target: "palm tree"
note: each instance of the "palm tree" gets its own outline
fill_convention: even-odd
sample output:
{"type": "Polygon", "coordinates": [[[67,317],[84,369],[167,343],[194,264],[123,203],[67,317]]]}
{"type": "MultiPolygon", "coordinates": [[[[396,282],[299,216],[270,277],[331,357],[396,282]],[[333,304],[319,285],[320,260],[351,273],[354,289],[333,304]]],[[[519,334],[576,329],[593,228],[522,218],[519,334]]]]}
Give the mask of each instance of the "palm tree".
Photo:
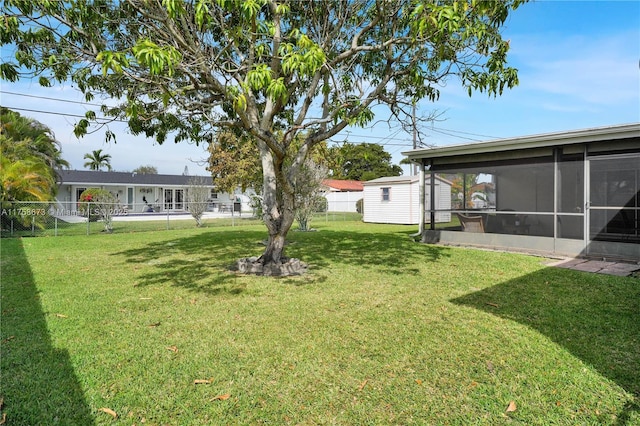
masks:
{"type": "Polygon", "coordinates": [[[59,143],[50,128],[35,120],[26,117],[22,117],[19,113],[0,106],[0,133],[6,138],[14,143],[20,141],[25,144],[29,152],[27,156],[34,155],[40,157],[54,170],[58,170],[64,168],[69,168],[70,164],[62,158],[62,154],[59,143]]]}
{"type": "Polygon", "coordinates": [[[0,194],[2,202],[21,201],[47,201],[53,199],[57,191],[56,178],[56,170],[70,165],[61,156],[59,145],[49,128],[35,120],[23,117],[19,113],[0,107],[0,194]]]}
{"type": "Polygon", "coordinates": [[[84,154],[84,159],[89,161],[84,163],[84,167],[94,170],[99,171],[102,167],[106,167],[110,172],[112,169],[110,162],[112,157],[108,154],[103,154],[101,149],[92,151],[93,152],[89,154],[84,154]]]}
{"type": "Polygon", "coordinates": [[[0,195],[2,202],[25,201],[48,201],[52,199],[56,189],[56,181],[54,173],[42,159],[37,157],[32,157],[24,160],[16,161],[12,161],[7,155],[0,158],[0,195]]]}

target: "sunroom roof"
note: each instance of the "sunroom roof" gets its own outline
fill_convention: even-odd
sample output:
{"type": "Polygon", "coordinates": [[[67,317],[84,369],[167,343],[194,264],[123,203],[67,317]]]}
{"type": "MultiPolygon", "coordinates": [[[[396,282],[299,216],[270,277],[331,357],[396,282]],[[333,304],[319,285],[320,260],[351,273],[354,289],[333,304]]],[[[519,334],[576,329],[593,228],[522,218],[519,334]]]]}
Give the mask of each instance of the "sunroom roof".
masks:
{"type": "Polygon", "coordinates": [[[640,123],[632,123],[617,125],[559,132],[540,134],[479,142],[451,145],[433,148],[417,149],[401,153],[410,160],[418,160],[428,158],[440,158],[465,155],[482,154],[510,151],[553,147],[592,142],[633,138],[640,138],[640,123]]]}

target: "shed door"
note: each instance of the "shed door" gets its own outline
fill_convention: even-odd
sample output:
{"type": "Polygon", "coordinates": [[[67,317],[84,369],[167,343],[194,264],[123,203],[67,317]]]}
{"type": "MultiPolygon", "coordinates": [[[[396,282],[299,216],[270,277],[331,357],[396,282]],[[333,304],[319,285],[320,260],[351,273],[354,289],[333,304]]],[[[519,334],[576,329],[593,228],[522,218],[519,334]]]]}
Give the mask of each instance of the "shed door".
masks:
{"type": "Polygon", "coordinates": [[[640,153],[594,157],[589,159],[589,180],[587,210],[587,218],[588,230],[587,254],[591,256],[618,258],[626,258],[632,260],[640,260],[640,153]]]}

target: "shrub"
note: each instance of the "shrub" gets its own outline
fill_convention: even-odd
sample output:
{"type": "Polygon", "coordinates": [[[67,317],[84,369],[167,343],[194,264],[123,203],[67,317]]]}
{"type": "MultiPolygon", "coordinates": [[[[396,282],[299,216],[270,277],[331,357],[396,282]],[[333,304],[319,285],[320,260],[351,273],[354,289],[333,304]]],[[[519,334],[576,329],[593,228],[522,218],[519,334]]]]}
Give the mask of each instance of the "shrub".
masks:
{"type": "Polygon", "coordinates": [[[252,208],[254,217],[262,219],[263,217],[263,210],[262,197],[258,195],[251,195],[250,198],[249,206],[252,208]]]}
{"type": "Polygon", "coordinates": [[[5,201],[1,203],[1,212],[0,225],[2,230],[9,231],[25,231],[33,228],[44,229],[47,221],[50,217],[48,210],[48,204],[35,202],[23,203],[14,203],[5,201]]]}
{"type": "Polygon", "coordinates": [[[323,213],[327,212],[328,208],[328,202],[325,196],[323,195],[316,195],[314,200],[315,210],[316,213],[323,213]]]}
{"type": "Polygon", "coordinates": [[[117,199],[108,191],[98,188],[87,188],[80,196],[80,200],[79,207],[83,214],[88,216],[90,221],[99,219],[103,221],[104,227],[104,231],[111,233],[113,229],[112,218],[113,214],[117,207],[117,199]]]}
{"type": "Polygon", "coordinates": [[[198,227],[202,226],[202,217],[208,206],[208,201],[210,193],[208,185],[206,187],[207,181],[201,178],[195,178],[190,179],[186,197],[187,199],[187,209],[194,219],[195,219],[197,228],[198,227]]]}

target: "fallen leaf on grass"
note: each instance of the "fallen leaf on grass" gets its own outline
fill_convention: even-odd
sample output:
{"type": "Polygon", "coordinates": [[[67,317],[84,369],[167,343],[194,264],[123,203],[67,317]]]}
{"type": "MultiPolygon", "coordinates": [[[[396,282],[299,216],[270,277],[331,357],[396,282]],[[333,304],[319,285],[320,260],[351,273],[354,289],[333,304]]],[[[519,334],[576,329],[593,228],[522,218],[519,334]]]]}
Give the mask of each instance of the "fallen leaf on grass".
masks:
{"type": "Polygon", "coordinates": [[[14,337],[16,336],[11,335],[13,336],[10,336],[2,340],[2,343],[6,343],[16,338],[14,337]]]}
{"type": "Polygon", "coordinates": [[[68,318],[68,316],[63,314],[58,313],[57,312],[56,317],[63,318],[68,318]]]}
{"type": "Polygon", "coordinates": [[[157,327],[162,323],[158,322],[157,323],[149,324],[148,327],[157,327]]]}
{"type": "Polygon", "coordinates": [[[497,308],[499,307],[498,304],[493,303],[489,302],[486,302],[486,306],[487,305],[497,308]]]}
{"type": "Polygon", "coordinates": [[[486,365],[489,372],[492,373],[493,373],[495,369],[493,363],[491,361],[487,361],[486,365]]]}
{"type": "Polygon", "coordinates": [[[416,384],[421,385],[422,385],[423,381],[421,379],[417,379],[415,380],[416,384]]]}
{"type": "Polygon", "coordinates": [[[364,387],[365,387],[368,382],[368,379],[367,379],[363,381],[360,385],[358,389],[360,391],[362,391],[364,387]]]}
{"type": "Polygon", "coordinates": [[[178,352],[178,348],[174,345],[172,346],[170,346],[165,349],[172,351],[176,353],[178,352]]]}
{"type": "Polygon", "coordinates": [[[506,410],[507,413],[511,412],[515,412],[517,408],[515,403],[514,401],[510,401],[506,410]]]}
{"type": "Polygon", "coordinates": [[[221,400],[222,401],[229,399],[231,395],[229,394],[221,394],[223,395],[219,395],[211,399],[211,401],[221,400]]]}
{"type": "Polygon", "coordinates": [[[152,300],[152,298],[150,297],[140,297],[140,300],[152,300]]]}
{"type": "Polygon", "coordinates": [[[194,384],[209,384],[213,382],[213,378],[209,379],[196,379],[194,380],[194,384]]]}
{"type": "Polygon", "coordinates": [[[103,407],[98,410],[105,413],[111,415],[114,419],[117,418],[117,413],[113,410],[109,408],[103,407]]]}

